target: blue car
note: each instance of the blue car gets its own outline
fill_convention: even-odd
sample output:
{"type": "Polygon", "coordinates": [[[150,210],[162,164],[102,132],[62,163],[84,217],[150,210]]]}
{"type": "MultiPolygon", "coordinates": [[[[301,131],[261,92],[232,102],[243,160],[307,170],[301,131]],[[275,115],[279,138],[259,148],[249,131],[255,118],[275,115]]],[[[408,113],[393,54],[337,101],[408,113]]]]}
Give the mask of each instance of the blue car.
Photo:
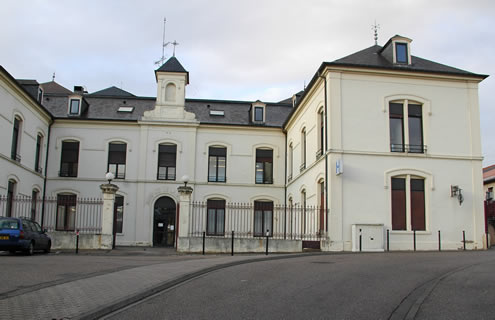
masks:
{"type": "Polygon", "coordinates": [[[22,251],[31,256],[35,250],[41,250],[46,253],[49,253],[51,248],[51,240],[50,238],[37,222],[24,218],[0,217],[0,251],[8,251],[13,254],[17,251],[22,251]]]}

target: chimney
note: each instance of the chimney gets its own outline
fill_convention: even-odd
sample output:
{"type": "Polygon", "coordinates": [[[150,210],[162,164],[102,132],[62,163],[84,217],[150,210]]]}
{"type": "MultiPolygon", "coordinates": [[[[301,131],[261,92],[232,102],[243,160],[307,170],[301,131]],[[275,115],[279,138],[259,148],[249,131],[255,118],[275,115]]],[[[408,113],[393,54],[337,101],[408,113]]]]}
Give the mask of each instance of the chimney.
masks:
{"type": "Polygon", "coordinates": [[[84,86],[74,86],[74,90],[73,88],[74,93],[81,94],[81,95],[89,93],[85,90],[84,86]]]}

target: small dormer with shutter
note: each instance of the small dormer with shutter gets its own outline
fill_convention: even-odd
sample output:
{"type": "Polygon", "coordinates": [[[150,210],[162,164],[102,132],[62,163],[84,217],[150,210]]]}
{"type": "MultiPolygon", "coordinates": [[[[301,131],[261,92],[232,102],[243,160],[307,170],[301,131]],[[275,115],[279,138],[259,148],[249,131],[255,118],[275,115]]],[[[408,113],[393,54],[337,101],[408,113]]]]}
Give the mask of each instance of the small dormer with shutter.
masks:
{"type": "Polygon", "coordinates": [[[390,39],[384,46],[380,52],[381,55],[385,57],[395,65],[411,65],[411,45],[412,39],[407,38],[399,35],[396,35],[390,39]]]}
{"type": "Polygon", "coordinates": [[[251,104],[250,113],[251,118],[251,122],[257,124],[264,124],[266,120],[266,104],[262,102],[258,99],[257,101],[251,104]]]}

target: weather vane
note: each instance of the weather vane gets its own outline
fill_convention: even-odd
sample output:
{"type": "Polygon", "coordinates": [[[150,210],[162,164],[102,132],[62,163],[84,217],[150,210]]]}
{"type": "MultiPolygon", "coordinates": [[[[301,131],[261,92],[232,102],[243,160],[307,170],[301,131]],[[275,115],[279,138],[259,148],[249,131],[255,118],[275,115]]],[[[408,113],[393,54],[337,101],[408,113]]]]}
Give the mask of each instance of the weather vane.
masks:
{"type": "Polygon", "coordinates": [[[374,31],[374,37],[375,45],[378,45],[378,30],[380,27],[379,23],[377,26],[376,19],[373,26],[372,24],[372,28],[374,31]]]}
{"type": "Polygon", "coordinates": [[[53,72],[52,78],[52,82],[56,81],[55,80],[55,72],[53,72]]]}

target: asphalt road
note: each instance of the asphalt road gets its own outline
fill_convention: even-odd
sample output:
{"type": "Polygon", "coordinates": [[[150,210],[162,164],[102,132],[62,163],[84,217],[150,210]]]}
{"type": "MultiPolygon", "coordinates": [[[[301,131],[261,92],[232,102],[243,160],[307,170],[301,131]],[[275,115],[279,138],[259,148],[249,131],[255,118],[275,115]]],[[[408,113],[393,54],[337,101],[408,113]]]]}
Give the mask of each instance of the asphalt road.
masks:
{"type": "Polygon", "coordinates": [[[476,252],[452,252],[353,254],[333,254],[251,263],[218,270],[189,281],[137,303],[107,317],[109,319],[495,319],[495,250],[476,252]]]}

